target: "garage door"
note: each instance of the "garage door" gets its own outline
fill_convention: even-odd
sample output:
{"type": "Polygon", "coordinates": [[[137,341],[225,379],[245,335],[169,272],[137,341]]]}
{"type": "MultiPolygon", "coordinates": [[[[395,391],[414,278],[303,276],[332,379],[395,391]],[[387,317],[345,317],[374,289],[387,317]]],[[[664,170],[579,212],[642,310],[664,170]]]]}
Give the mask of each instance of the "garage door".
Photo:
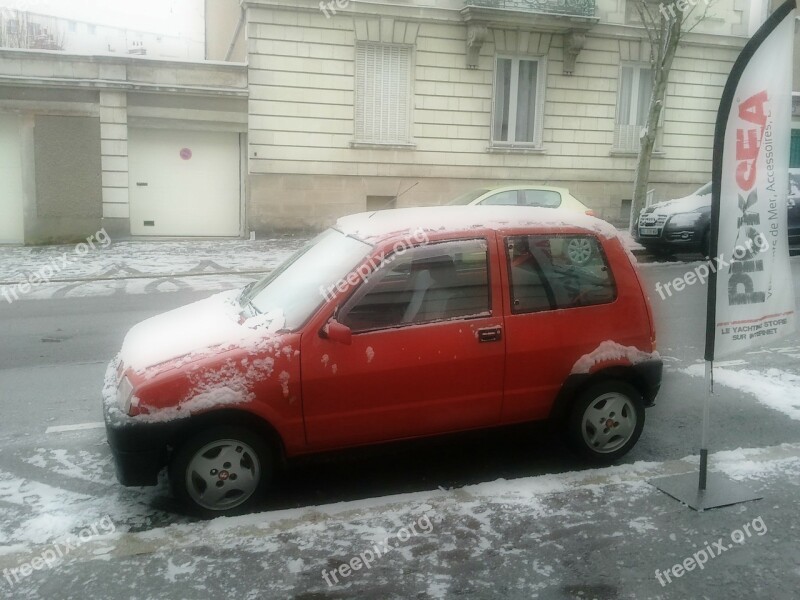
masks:
{"type": "Polygon", "coordinates": [[[238,133],[148,129],[131,129],[129,133],[130,217],[132,235],[157,236],[238,236],[240,232],[240,152],[238,133]]]}
{"type": "Polygon", "coordinates": [[[0,243],[22,243],[24,235],[23,224],[23,201],[22,168],[19,121],[16,116],[0,114],[0,183],[0,238],[0,243]]]}

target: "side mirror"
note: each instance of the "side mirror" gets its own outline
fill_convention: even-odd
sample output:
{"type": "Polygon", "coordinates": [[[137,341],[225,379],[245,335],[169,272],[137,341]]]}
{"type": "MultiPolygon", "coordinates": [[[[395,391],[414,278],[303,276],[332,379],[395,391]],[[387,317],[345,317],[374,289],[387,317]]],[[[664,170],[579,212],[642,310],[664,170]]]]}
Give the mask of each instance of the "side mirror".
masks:
{"type": "Polygon", "coordinates": [[[321,332],[322,337],[334,342],[346,345],[351,345],[352,341],[352,330],[347,326],[340,323],[332,318],[323,328],[321,332]]]}

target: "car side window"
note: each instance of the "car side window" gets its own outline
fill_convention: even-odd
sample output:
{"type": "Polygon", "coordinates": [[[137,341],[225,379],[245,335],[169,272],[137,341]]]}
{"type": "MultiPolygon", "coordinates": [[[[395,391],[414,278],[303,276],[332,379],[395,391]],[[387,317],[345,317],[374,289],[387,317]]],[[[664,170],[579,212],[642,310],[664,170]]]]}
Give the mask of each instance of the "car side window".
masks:
{"type": "Polygon", "coordinates": [[[522,204],[526,206],[550,208],[558,208],[562,202],[561,194],[558,192],[550,190],[528,189],[523,190],[522,204]]]}
{"type": "Polygon", "coordinates": [[[390,256],[344,305],[338,317],[339,321],[352,329],[354,333],[401,326],[460,318],[486,316],[490,314],[490,291],[488,269],[488,247],[485,238],[425,245],[410,249],[403,253],[390,256]]]}
{"type": "Polygon", "coordinates": [[[531,313],[545,310],[566,309],[610,303],[616,299],[616,286],[601,245],[596,238],[590,235],[570,236],[513,236],[506,239],[507,256],[510,280],[511,309],[513,314],[531,313]]]}
{"type": "Polygon", "coordinates": [[[511,190],[497,193],[483,200],[480,204],[483,205],[518,205],[518,190],[511,190]]]}

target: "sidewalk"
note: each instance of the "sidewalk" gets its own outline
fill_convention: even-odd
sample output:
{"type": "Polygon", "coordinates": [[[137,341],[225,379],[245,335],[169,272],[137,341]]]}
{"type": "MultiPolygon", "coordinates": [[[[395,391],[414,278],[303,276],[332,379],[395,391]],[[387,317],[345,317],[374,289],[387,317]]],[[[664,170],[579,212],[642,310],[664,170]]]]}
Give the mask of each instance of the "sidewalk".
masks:
{"type": "MultiPolygon", "coordinates": [[[[112,242],[106,249],[99,245],[84,252],[74,245],[61,245],[37,247],[0,246],[0,299],[46,299],[56,297],[77,297],[101,295],[150,293],[186,289],[201,291],[219,291],[243,286],[269,272],[309,240],[311,235],[273,237],[254,241],[244,240],[128,241],[112,242]],[[19,284],[34,283],[28,291],[20,292],[19,284]]],[[[620,236],[627,247],[642,261],[648,260],[643,249],[625,230],[620,230],[620,236]]]]}
{"type": "Polygon", "coordinates": [[[310,239],[304,236],[286,236],[253,241],[238,240],[186,241],[127,241],[111,243],[107,248],[97,247],[79,256],[75,245],[64,245],[37,247],[0,247],[0,302],[16,295],[29,299],[147,293],[185,289],[200,291],[220,291],[241,286],[268,273],[310,239]],[[20,293],[19,284],[28,281],[36,282],[27,293],[20,293]]]}

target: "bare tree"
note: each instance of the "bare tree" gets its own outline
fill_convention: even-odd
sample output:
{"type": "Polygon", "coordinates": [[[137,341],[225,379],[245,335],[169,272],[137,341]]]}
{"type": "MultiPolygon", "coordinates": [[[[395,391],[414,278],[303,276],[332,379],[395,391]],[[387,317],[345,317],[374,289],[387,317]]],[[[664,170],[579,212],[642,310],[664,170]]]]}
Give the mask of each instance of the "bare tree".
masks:
{"type": "Polygon", "coordinates": [[[50,18],[51,28],[44,27],[40,22],[32,22],[29,12],[5,8],[0,10],[0,47],[10,48],[29,49],[63,50],[64,44],[64,34],[59,29],[55,18],[50,18]]]}
{"type": "Polygon", "coordinates": [[[669,78],[675,56],[684,36],[707,18],[715,0],[665,0],[656,4],[655,0],[633,0],[635,9],[646,32],[650,47],[651,85],[652,94],[646,121],[640,137],[640,144],[634,183],[632,206],[631,229],[635,230],[638,214],[644,206],[647,195],[651,168],[651,163],[660,127],[669,78]],[[701,14],[693,15],[699,1],[704,6],[701,14]]]}

